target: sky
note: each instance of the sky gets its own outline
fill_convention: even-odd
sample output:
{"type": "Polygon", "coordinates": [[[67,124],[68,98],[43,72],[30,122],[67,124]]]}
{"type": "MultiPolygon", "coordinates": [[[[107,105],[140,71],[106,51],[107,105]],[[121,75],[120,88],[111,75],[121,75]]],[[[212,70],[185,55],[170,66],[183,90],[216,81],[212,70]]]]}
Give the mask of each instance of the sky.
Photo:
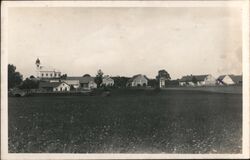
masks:
{"type": "Polygon", "coordinates": [[[229,7],[181,8],[146,8],[140,7],[136,8],[130,7],[117,8],[101,7],[97,8],[77,7],[21,7],[17,8],[9,8],[8,13],[8,63],[16,66],[18,71],[25,77],[32,75],[36,75],[35,68],[35,62],[38,57],[41,61],[41,64],[45,66],[51,66],[70,76],[81,76],[87,73],[94,76],[100,68],[106,75],[117,76],[132,76],[136,74],[144,74],[153,79],[157,74],[158,70],[165,69],[170,75],[172,79],[180,78],[185,75],[211,74],[215,77],[224,74],[242,74],[242,47],[241,12],[240,8],[229,7]]]}

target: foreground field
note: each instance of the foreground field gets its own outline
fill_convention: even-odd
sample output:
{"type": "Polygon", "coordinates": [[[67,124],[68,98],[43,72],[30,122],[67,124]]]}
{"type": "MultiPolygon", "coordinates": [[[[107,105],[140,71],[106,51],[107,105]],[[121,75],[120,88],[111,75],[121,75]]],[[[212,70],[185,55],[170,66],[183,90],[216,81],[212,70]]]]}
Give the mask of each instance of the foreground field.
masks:
{"type": "Polygon", "coordinates": [[[110,97],[96,96],[54,96],[9,98],[9,152],[17,152],[26,153],[30,152],[71,153],[240,153],[242,149],[241,146],[242,141],[241,137],[242,133],[242,94],[233,94],[213,93],[197,91],[181,91],[177,90],[161,91],[127,90],[113,90],[110,97]]]}

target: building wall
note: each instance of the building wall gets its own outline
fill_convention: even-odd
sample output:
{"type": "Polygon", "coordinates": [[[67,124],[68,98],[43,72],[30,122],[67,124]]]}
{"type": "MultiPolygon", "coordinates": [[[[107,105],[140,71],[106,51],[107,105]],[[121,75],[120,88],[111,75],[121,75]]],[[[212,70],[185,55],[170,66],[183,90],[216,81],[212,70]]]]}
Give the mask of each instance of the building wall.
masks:
{"type": "Polygon", "coordinates": [[[54,91],[70,91],[70,86],[69,85],[65,83],[61,83],[58,87],[54,87],[53,90],[54,91]]]}
{"type": "Polygon", "coordinates": [[[71,85],[75,88],[79,88],[80,87],[80,83],[79,80],[62,80],[62,82],[66,82],[67,84],[71,85]]]}
{"type": "Polygon", "coordinates": [[[211,75],[209,75],[205,78],[203,86],[204,85],[216,85],[216,78],[215,78],[211,75]]]}
{"type": "Polygon", "coordinates": [[[60,72],[50,71],[39,71],[38,74],[39,78],[58,78],[62,75],[61,74],[60,72]]]}
{"type": "Polygon", "coordinates": [[[113,86],[114,84],[114,80],[110,78],[109,79],[105,79],[104,77],[102,84],[106,86],[113,86]]]}
{"type": "Polygon", "coordinates": [[[160,78],[159,85],[160,88],[163,88],[167,85],[165,83],[166,79],[164,78],[160,78]]]}
{"type": "Polygon", "coordinates": [[[139,76],[135,78],[132,82],[131,86],[139,86],[137,85],[143,86],[145,84],[147,87],[148,81],[144,76],[139,76]]]}
{"type": "Polygon", "coordinates": [[[236,84],[234,82],[230,77],[230,76],[227,75],[227,77],[226,75],[222,81],[228,85],[236,84]]]}
{"type": "Polygon", "coordinates": [[[88,90],[92,89],[97,88],[97,84],[95,82],[91,81],[88,83],[81,83],[80,85],[82,89],[87,89],[88,90]]]}
{"type": "Polygon", "coordinates": [[[97,84],[95,82],[91,81],[89,83],[89,88],[92,89],[97,88],[97,84]]]}

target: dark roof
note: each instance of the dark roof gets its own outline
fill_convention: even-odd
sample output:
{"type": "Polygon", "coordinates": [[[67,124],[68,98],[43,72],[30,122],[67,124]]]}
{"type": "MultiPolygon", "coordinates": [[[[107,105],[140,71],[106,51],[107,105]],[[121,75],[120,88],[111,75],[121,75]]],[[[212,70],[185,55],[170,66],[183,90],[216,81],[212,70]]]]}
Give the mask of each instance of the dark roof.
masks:
{"type": "Polygon", "coordinates": [[[237,83],[242,82],[242,75],[233,75],[235,76],[231,77],[234,82],[237,83]]]}
{"type": "Polygon", "coordinates": [[[52,88],[57,87],[61,84],[63,83],[68,84],[64,82],[40,82],[39,85],[40,88],[52,88]]]}
{"type": "Polygon", "coordinates": [[[197,81],[204,81],[204,79],[209,75],[187,75],[189,76],[184,76],[178,81],[183,82],[191,82],[193,79],[194,76],[197,81]]]}
{"type": "Polygon", "coordinates": [[[86,77],[66,77],[66,80],[79,80],[79,83],[89,83],[90,81],[94,81],[94,77],[84,76],[86,77]]]}

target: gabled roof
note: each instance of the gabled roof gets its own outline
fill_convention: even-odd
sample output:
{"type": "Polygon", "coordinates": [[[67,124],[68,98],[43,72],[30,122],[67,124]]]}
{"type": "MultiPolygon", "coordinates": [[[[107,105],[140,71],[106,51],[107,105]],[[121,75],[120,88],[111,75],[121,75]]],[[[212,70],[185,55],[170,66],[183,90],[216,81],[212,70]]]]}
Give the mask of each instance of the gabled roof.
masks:
{"type": "Polygon", "coordinates": [[[204,81],[205,79],[208,75],[187,75],[189,76],[184,76],[178,81],[183,82],[191,82],[193,79],[194,78],[198,81],[204,81]]]}
{"type": "Polygon", "coordinates": [[[233,75],[235,76],[231,77],[234,82],[237,83],[242,82],[242,75],[233,75]]]}
{"type": "Polygon", "coordinates": [[[68,85],[67,83],[63,82],[40,82],[39,85],[40,88],[53,88],[57,87],[63,83],[67,84],[68,85]]]}
{"type": "Polygon", "coordinates": [[[234,83],[240,83],[238,82],[242,81],[242,75],[235,75],[232,74],[228,75],[222,75],[217,78],[217,79],[221,81],[227,76],[229,76],[232,80],[234,83]]]}
{"type": "Polygon", "coordinates": [[[141,74],[136,74],[138,75],[135,75],[131,78],[128,80],[128,83],[132,82],[132,81],[138,77],[142,76],[143,77],[148,80],[149,80],[146,76],[141,74]]]}
{"type": "Polygon", "coordinates": [[[79,80],[79,83],[89,83],[90,81],[94,81],[94,77],[86,76],[84,77],[66,77],[65,81],[66,80],[79,80]]]}

